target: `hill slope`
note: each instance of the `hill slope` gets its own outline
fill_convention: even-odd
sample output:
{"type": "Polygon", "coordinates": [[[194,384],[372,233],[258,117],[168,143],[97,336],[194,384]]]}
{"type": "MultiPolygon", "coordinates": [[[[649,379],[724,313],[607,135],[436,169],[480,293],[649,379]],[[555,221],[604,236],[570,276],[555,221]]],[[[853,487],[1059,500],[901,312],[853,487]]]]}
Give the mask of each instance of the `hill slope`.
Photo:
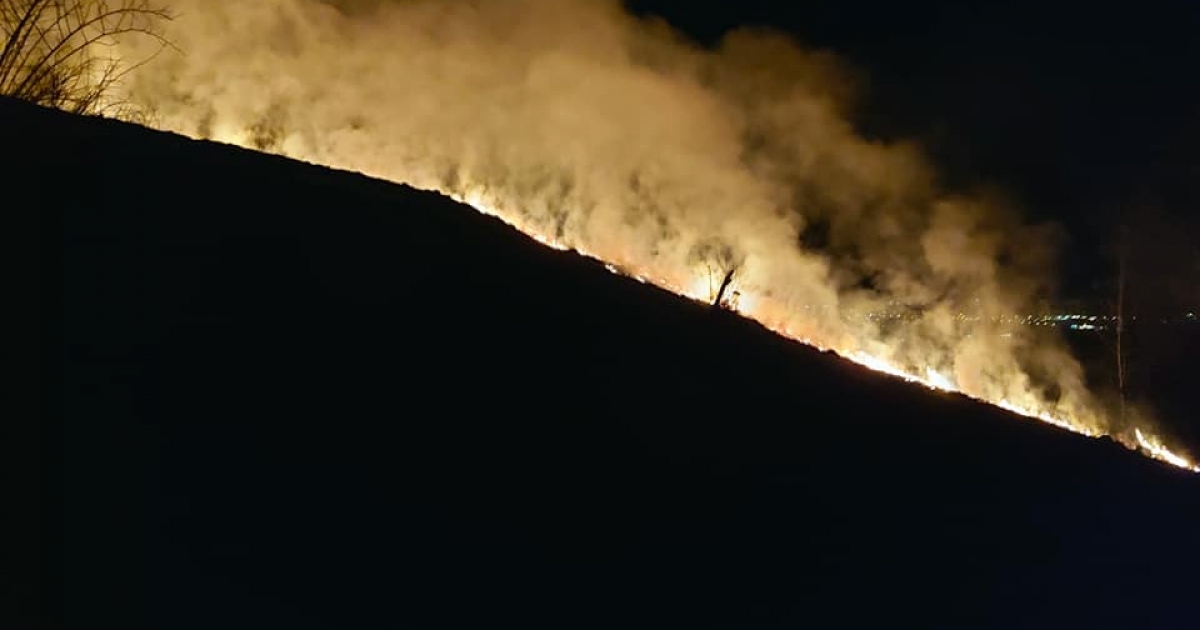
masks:
{"type": "Polygon", "coordinates": [[[23,249],[55,277],[58,428],[61,605],[68,615],[134,627],[443,627],[478,622],[566,627],[597,625],[835,626],[912,620],[920,627],[1176,626],[1192,608],[1200,513],[1199,480],[1102,441],[1082,439],[955,396],[936,394],[779,339],[753,324],[610,274],[599,263],[544,248],[500,223],[437,195],[319,167],[107,121],[76,118],[0,100],[6,192],[28,202],[5,206],[19,224],[49,227],[50,242],[23,249]]]}

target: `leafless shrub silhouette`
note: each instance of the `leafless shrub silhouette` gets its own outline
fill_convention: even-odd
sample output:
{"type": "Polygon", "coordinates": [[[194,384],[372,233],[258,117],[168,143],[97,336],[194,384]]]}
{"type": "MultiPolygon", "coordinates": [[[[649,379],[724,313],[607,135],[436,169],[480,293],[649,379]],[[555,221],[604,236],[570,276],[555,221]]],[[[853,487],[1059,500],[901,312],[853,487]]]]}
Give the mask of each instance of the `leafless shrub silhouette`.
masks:
{"type": "Polygon", "coordinates": [[[172,45],[162,36],[161,23],[174,17],[168,9],[152,5],[150,0],[0,0],[0,94],[73,113],[111,116],[136,119],[147,115],[129,104],[111,99],[112,87],[126,75],[172,45]],[[156,53],[131,64],[114,53],[118,38],[131,36],[148,37],[159,43],[156,53]]]}
{"type": "Polygon", "coordinates": [[[735,275],[742,263],[741,258],[730,246],[716,239],[709,239],[698,244],[691,252],[692,262],[703,265],[708,283],[708,299],[714,307],[729,308],[736,308],[739,294],[736,290],[729,292],[735,275]]]}

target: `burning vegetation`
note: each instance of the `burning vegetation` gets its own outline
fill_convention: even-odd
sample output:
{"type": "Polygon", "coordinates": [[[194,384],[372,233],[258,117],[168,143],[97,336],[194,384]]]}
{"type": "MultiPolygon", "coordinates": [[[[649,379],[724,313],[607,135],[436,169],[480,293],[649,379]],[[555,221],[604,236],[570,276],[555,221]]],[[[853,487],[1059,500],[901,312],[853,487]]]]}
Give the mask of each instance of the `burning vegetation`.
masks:
{"type": "MultiPolygon", "coordinates": [[[[190,136],[227,142],[439,191],[499,218],[545,244],[604,260],[615,271],[697,300],[735,310],[784,336],[933,389],[957,392],[1087,436],[1108,436],[1160,460],[1197,472],[1200,467],[1167,447],[1144,415],[1118,413],[1085,383],[1084,371],[1053,331],[1020,327],[997,333],[994,321],[1052,294],[1056,227],[1027,224],[1000,200],[945,191],[917,147],[862,138],[848,120],[856,88],[833,55],[801,48],[779,34],[749,28],[728,33],[714,49],[693,44],[659,21],[631,16],[616,0],[406,0],[173,0],[175,15],[162,34],[183,52],[168,51],[115,85],[111,98],[152,110],[156,126],[190,136]],[[899,308],[906,317],[882,319],[860,315],[899,308]]],[[[120,51],[131,59],[147,58],[155,42],[129,40],[120,51]]]]}

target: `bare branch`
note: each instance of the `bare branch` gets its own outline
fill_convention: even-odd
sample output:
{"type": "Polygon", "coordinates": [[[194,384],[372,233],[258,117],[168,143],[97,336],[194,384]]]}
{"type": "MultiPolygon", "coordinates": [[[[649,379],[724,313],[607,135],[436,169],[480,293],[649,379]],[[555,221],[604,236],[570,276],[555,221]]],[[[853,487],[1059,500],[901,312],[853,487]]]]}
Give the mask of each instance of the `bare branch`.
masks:
{"type": "Polygon", "coordinates": [[[110,109],[104,100],[115,84],[132,71],[154,58],[164,49],[173,46],[161,33],[159,26],[175,17],[168,9],[152,6],[149,0],[0,0],[0,36],[4,45],[0,52],[0,94],[78,113],[97,113],[110,109]],[[159,48],[147,58],[128,63],[102,51],[113,48],[125,37],[147,37],[158,42],[159,48]]]}
{"type": "Polygon", "coordinates": [[[40,17],[50,0],[30,0],[28,5],[23,9],[19,8],[20,0],[13,0],[11,15],[5,17],[16,17],[16,22],[6,40],[4,48],[0,53],[0,89],[6,84],[10,74],[21,66],[21,59],[13,55],[21,55],[27,51],[27,44],[32,21],[40,17]]]}

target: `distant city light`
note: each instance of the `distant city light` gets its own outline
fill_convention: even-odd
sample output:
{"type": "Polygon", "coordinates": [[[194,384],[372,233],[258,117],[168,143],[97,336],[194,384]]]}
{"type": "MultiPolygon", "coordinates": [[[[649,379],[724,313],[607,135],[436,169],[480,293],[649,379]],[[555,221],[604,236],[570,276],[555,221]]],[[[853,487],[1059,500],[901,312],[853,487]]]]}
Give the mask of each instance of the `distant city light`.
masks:
{"type": "MultiPolygon", "coordinates": [[[[1004,314],[985,316],[969,312],[960,312],[954,314],[955,320],[962,322],[990,322],[994,324],[1009,325],[1019,324],[1029,326],[1056,327],[1061,326],[1066,329],[1084,331],[1101,331],[1113,329],[1119,318],[1115,315],[1101,315],[1074,313],[1042,314],[1034,315],[1004,314]]],[[[859,316],[868,320],[881,322],[892,321],[919,321],[924,314],[918,309],[905,308],[903,309],[887,309],[880,311],[865,313],[859,316]]],[[[1167,325],[1174,323],[1191,323],[1200,321],[1195,311],[1190,311],[1174,317],[1164,318],[1154,318],[1150,321],[1167,325]]],[[[1126,321],[1138,321],[1138,316],[1127,316],[1126,321]]],[[[824,306],[804,305],[803,308],[824,308],[824,306]]],[[[1008,337],[1012,333],[1002,333],[1008,337]]],[[[1147,321],[1143,316],[1142,321],[1147,321]]]]}

